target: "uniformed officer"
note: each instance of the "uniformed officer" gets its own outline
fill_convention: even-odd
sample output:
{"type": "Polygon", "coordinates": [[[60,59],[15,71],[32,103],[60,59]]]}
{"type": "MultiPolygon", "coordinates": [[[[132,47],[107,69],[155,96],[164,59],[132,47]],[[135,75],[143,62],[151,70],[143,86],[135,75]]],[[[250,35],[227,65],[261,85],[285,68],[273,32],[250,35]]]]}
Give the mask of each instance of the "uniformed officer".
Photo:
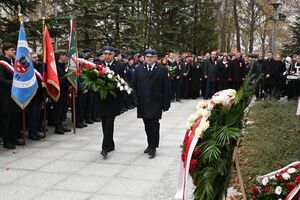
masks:
{"type": "Polygon", "coordinates": [[[148,153],[150,159],[156,157],[156,149],[159,145],[159,133],[160,125],[159,121],[162,116],[162,111],[167,111],[170,106],[170,84],[168,76],[168,72],[167,68],[161,66],[156,63],[157,59],[157,53],[154,49],[150,49],[145,51],[145,64],[139,65],[136,70],[135,77],[135,86],[137,97],[138,102],[137,111],[137,117],[142,118],[145,126],[145,130],[147,137],[148,146],[143,153],[148,153]]]}
{"type": "MultiPolygon", "coordinates": [[[[106,99],[100,99],[99,104],[99,109],[100,107],[99,113],[101,118],[102,124],[103,138],[101,155],[105,158],[108,154],[108,152],[114,151],[115,147],[115,146],[113,138],[114,128],[114,121],[116,116],[120,115],[121,108],[120,99],[120,93],[118,92],[116,97],[112,96],[113,95],[108,94],[106,99]]],[[[121,75],[119,76],[124,77],[124,64],[123,64],[119,62],[114,59],[115,54],[115,50],[113,47],[109,46],[104,46],[102,50],[104,57],[104,62],[105,66],[110,68],[116,75],[121,75]]]]}

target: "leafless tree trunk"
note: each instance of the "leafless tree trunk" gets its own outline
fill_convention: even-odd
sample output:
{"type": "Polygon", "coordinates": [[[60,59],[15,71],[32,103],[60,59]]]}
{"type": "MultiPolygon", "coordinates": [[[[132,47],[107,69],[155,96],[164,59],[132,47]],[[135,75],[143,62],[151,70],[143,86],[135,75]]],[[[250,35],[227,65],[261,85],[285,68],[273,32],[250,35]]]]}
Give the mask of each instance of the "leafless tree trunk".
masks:
{"type": "Polygon", "coordinates": [[[251,16],[250,23],[249,38],[249,53],[252,53],[253,51],[254,36],[255,26],[255,2],[256,4],[255,0],[250,0],[250,8],[251,16]]]}
{"type": "Polygon", "coordinates": [[[221,38],[221,46],[220,48],[221,52],[225,52],[226,48],[226,31],[227,33],[226,24],[228,23],[227,21],[228,5],[228,0],[225,0],[224,2],[224,6],[222,20],[221,38]]]}
{"type": "Polygon", "coordinates": [[[239,51],[240,53],[241,49],[241,45],[240,36],[241,36],[240,31],[240,27],[238,18],[237,7],[237,1],[239,0],[233,0],[233,14],[235,26],[236,31],[236,35],[237,51],[239,51]]]}

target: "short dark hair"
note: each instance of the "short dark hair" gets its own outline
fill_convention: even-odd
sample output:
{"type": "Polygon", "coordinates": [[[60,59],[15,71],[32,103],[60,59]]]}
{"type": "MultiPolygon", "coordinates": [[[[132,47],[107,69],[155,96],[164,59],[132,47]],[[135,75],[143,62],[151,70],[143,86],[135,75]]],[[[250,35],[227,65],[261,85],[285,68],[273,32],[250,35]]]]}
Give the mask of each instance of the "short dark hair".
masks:
{"type": "Polygon", "coordinates": [[[54,52],[55,58],[56,63],[60,58],[60,56],[67,55],[68,55],[67,52],[66,52],[62,50],[58,50],[60,51],[56,51],[55,54],[54,52]]]}
{"type": "Polygon", "coordinates": [[[11,48],[12,48],[16,49],[16,45],[12,43],[6,42],[7,43],[3,43],[2,46],[2,51],[3,55],[5,55],[5,51],[11,48]]]}

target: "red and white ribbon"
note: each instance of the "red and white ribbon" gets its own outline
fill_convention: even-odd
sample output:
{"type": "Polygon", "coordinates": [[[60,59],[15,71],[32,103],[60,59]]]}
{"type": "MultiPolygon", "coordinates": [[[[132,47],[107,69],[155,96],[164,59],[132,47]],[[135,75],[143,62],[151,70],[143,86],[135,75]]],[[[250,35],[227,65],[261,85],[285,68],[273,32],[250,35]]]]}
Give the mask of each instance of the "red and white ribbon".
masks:
{"type": "MultiPolygon", "coordinates": [[[[192,129],[190,129],[186,132],[185,139],[186,137],[185,152],[185,158],[183,163],[183,160],[180,164],[180,171],[177,191],[175,197],[175,199],[181,199],[186,200],[187,184],[187,180],[189,172],[190,164],[194,150],[200,137],[202,137],[202,133],[206,130],[201,129],[201,133],[199,134],[195,134],[196,131],[198,127],[200,128],[207,120],[209,116],[200,116],[200,118],[196,120],[195,124],[194,124],[192,129]]],[[[205,109],[209,111],[209,112],[213,109],[216,104],[232,104],[234,101],[234,95],[230,95],[235,93],[235,91],[231,90],[224,90],[217,93],[216,92],[210,101],[209,101],[205,107],[205,109]],[[217,101],[219,102],[214,102],[217,101]]]]}
{"type": "MultiPolygon", "coordinates": [[[[7,62],[3,60],[0,60],[0,64],[2,64],[9,72],[13,74],[14,70],[14,67],[10,64],[7,62]]],[[[37,78],[41,81],[43,80],[42,76],[35,68],[34,71],[37,78]]]]}

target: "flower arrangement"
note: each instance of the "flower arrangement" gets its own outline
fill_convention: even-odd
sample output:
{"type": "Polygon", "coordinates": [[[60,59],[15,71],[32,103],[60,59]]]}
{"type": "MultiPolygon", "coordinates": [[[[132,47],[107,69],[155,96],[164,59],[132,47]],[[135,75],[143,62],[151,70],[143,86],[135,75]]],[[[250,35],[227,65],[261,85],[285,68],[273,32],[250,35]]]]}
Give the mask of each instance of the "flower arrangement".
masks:
{"type": "Polygon", "coordinates": [[[176,77],[178,69],[178,67],[176,66],[170,66],[169,64],[168,69],[168,71],[169,77],[173,77],[171,78],[176,77]]]}
{"type": "Polygon", "coordinates": [[[83,79],[83,87],[86,88],[91,88],[95,91],[99,92],[100,94],[101,99],[106,99],[109,94],[115,97],[117,96],[117,92],[120,91],[126,91],[129,95],[132,91],[132,87],[131,89],[128,84],[124,81],[125,80],[118,75],[117,75],[111,70],[107,67],[102,65],[97,65],[93,63],[80,58],[79,57],[78,62],[80,67],[75,71],[71,72],[73,77],[74,76],[78,76],[80,75],[83,79]]]}
{"type": "Polygon", "coordinates": [[[230,174],[232,163],[232,156],[234,148],[238,139],[241,135],[241,130],[243,126],[243,120],[245,111],[250,103],[255,87],[249,84],[251,79],[247,77],[241,89],[237,92],[231,89],[218,92],[213,96],[211,100],[199,102],[196,108],[196,112],[190,116],[186,125],[187,129],[185,137],[182,145],[181,158],[182,162],[178,189],[175,198],[186,199],[186,183],[188,175],[190,175],[195,186],[194,195],[194,199],[199,200],[215,200],[222,199],[226,192],[230,179],[230,174]]]}
{"type": "Polygon", "coordinates": [[[254,200],[277,200],[281,199],[290,200],[294,199],[297,200],[300,198],[300,162],[295,162],[279,170],[257,178],[258,183],[253,185],[251,194],[254,200]]]}

